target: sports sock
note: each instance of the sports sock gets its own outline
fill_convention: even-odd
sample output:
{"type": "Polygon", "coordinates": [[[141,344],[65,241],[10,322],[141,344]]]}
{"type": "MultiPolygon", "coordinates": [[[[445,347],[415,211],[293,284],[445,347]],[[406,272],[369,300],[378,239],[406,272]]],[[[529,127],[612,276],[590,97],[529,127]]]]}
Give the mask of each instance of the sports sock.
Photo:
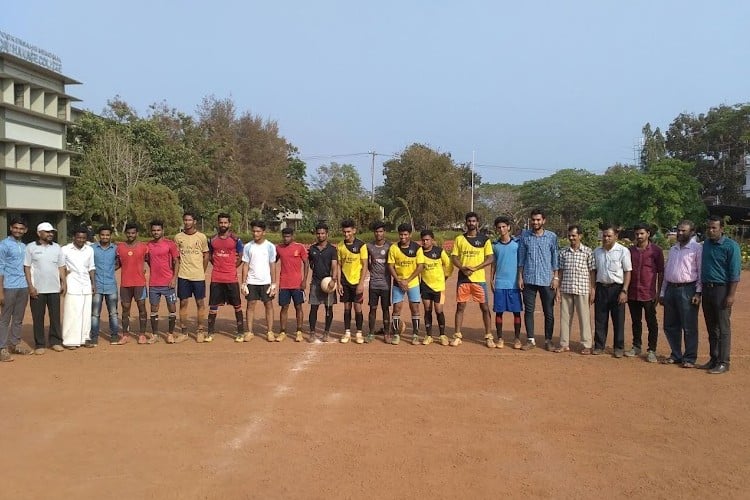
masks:
{"type": "Polygon", "coordinates": [[[425,318],[424,322],[427,335],[431,335],[432,333],[432,308],[429,308],[425,309],[425,318]]]}
{"type": "Polygon", "coordinates": [[[157,335],[159,331],[158,322],[159,324],[159,319],[158,314],[151,314],[150,320],[151,324],[152,332],[155,335],[157,335]]]}
{"type": "Polygon", "coordinates": [[[400,333],[400,315],[398,314],[394,314],[392,318],[393,333],[398,334],[400,333]]]}
{"type": "Polygon", "coordinates": [[[445,334],[445,330],[446,324],[444,312],[438,312],[437,315],[438,323],[439,327],[440,335],[444,335],[445,334]]]}
{"type": "Polygon", "coordinates": [[[345,309],[344,312],[344,327],[347,331],[351,330],[351,325],[352,313],[351,309],[345,309]]]}
{"type": "Polygon", "coordinates": [[[412,316],[411,320],[412,322],[413,335],[418,335],[420,322],[421,317],[417,315],[418,316],[412,316]]]}
{"type": "Polygon", "coordinates": [[[312,305],[310,306],[309,317],[309,327],[311,332],[314,332],[316,327],[317,320],[317,316],[319,305],[312,305]]]}
{"type": "Polygon", "coordinates": [[[325,330],[326,332],[330,332],[331,325],[333,320],[333,307],[331,306],[326,306],[325,311],[325,330]]]}
{"type": "Polygon", "coordinates": [[[355,323],[356,329],[357,331],[361,331],[363,327],[363,314],[360,310],[360,312],[355,312],[355,323]]]}

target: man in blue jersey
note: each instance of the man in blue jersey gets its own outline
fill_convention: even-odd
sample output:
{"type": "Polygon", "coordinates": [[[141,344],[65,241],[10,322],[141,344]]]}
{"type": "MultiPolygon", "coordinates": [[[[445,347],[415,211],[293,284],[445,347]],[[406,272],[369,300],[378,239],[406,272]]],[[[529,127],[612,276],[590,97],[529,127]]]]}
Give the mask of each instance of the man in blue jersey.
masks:
{"type": "Polygon", "coordinates": [[[487,346],[501,348],[505,347],[502,335],[503,321],[503,313],[507,311],[513,313],[514,337],[514,348],[519,350],[522,346],[520,338],[522,305],[521,292],[518,286],[517,276],[518,272],[518,241],[511,236],[511,221],[506,217],[501,216],[495,219],[494,225],[499,238],[492,244],[494,259],[491,270],[492,278],[490,282],[494,295],[494,302],[493,309],[495,313],[495,323],[498,340],[495,344],[491,338],[487,339],[487,346]]]}

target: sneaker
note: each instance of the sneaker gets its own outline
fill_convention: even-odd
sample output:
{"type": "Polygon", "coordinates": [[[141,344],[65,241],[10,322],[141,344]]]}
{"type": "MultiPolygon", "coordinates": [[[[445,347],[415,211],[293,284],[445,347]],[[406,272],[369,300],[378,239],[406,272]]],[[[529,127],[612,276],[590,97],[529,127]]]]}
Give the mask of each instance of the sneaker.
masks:
{"type": "Polygon", "coordinates": [[[534,341],[532,340],[527,340],[527,341],[521,348],[521,350],[526,351],[528,351],[534,349],[536,346],[534,341]]]}
{"type": "Polygon", "coordinates": [[[98,343],[98,341],[94,340],[87,340],[84,345],[85,348],[93,348],[97,347],[98,343]]]}
{"type": "Polygon", "coordinates": [[[398,345],[400,342],[400,335],[398,334],[393,334],[390,343],[393,345],[398,345]]]}
{"type": "Polygon", "coordinates": [[[127,343],[128,341],[128,337],[124,335],[120,336],[121,335],[113,335],[110,340],[110,345],[123,345],[127,343]]]}
{"type": "Polygon", "coordinates": [[[623,357],[624,355],[624,350],[622,349],[614,349],[613,357],[618,358],[618,359],[623,357]]]}
{"type": "MultiPolygon", "coordinates": [[[[284,332],[280,332],[278,336],[275,337],[275,341],[277,342],[281,342],[285,340],[287,337],[286,333],[284,332]]],[[[271,334],[272,336],[272,333],[271,334]]]]}
{"type": "Polygon", "coordinates": [[[432,336],[433,335],[426,335],[423,341],[422,340],[422,345],[430,345],[434,340],[432,336]]]}
{"type": "Polygon", "coordinates": [[[185,341],[189,338],[187,334],[183,333],[181,333],[174,336],[174,343],[181,343],[185,341]]]}
{"type": "Polygon", "coordinates": [[[303,333],[299,330],[298,330],[295,335],[295,342],[302,342],[303,340],[303,333]]]}
{"type": "Polygon", "coordinates": [[[647,356],[646,358],[647,362],[652,363],[657,363],[658,361],[657,357],[654,351],[650,350],[647,352],[647,356]]]}
{"type": "Polygon", "coordinates": [[[364,343],[364,339],[363,335],[361,331],[357,331],[355,335],[355,343],[358,344],[362,344],[364,343]]]}
{"type": "Polygon", "coordinates": [[[204,343],[205,341],[205,333],[201,331],[198,331],[196,334],[196,342],[199,343],[204,343]]]}
{"type": "Polygon", "coordinates": [[[204,342],[209,343],[213,341],[214,340],[213,333],[208,333],[205,335],[204,342]]]}
{"type": "Polygon", "coordinates": [[[4,348],[0,349],[0,362],[9,362],[13,361],[13,359],[10,352],[7,348],[4,348]]]}
{"type": "Polygon", "coordinates": [[[168,333],[166,339],[166,343],[170,344],[174,344],[175,342],[175,338],[174,334],[170,333],[168,333]]]}
{"type": "Polygon", "coordinates": [[[497,342],[496,343],[496,348],[503,349],[504,347],[504,342],[502,338],[499,338],[497,342]]]}
{"type": "Polygon", "coordinates": [[[137,342],[139,345],[143,345],[147,343],[147,339],[145,335],[146,334],[142,334],[140,335],[139,336],[137,342]]]}
{"type": "Polygon", "coordinates": [[[351,333],[348,329],[340,340],[340,343],[347,343],[350,341],[351,337],[351,333]]]}
{"type": "Polygon", "coordinates": [[[554,347],[552,341],[553,340],[545,340],[544,347],[546,351],[552,351],[554,347]]]}
{"type": "Polygon", "coordinates": [[[442,346],[448,346],[450,345],[450,341],[448,337],[444,334],[439,336],[439,340],[442,346]]]}
{"type": "Polygon", "coordinates": [[[319,337],[313,332],[309,332],[308,339],[308,343],[312,343],[316,344],[321,343],[321,341],[319,337]]]}
{"type": "Polygon", "coordinates": [[[328,343],[330,340],[330,332],[325,331],[323,334],[322,341],[324,343],[328,343]]]}
{"type": "Polygon", "coordinates": [[[59,344],[54,344],[56,345],[51,346],[51,349],[56,352],[60,352],[64,351],[64,347],[63,346],[59,344]]]}
{"type": "Polygon", "coordinates": [[[45,348],[38,348],[34,349],[34,354],[37,355],[41,355],[45,354],[46,350],[45,348]]]}
{"type": "Polygon", "coordinates": [[[365,336],[365,343],[372,343],[375,339],[375,337],[373,333],[370,333],[365,336]]]}
{"type": "Polygon", "coordinates": [[[460,332],[456,332],[455,331],[453,340],[450,342],[450,346],[456,347],[462,344],[462,335],[460,332]]]}
{"type": "Polygon", "coordinates": [[[418,345],[420,344],[419,337],[417,334],[413,334],[411,341],[411,344],[414,345],[418,345]]]}
{"type": "Polygon", "coordinates": [[[601,355],[605,353],[604,349],[594,348],[592,352],[592,355],[601,355]]]}
{"type": "Polygon", "coordinates": [[[237,334],[235,337],[234,341],[237,343],[241,343],[245,341],[245,335],[243,334],[237,334]]]}
{"type": "Polygon", "coordinates": [[[21,340],[14,346],[10,349],[13,354],[24,355],[28,355],[33,354],[33,350],[25,341],[21,340]]]}
{"type": "Polygon", "coordinates": [[[268,331],[270,332],[267,332],[267,341],[270,342],[275,342],[276,340],[274,333],[272,331],[268,331]]]}
{"type": "Polygon", "coordinates": [[[641,348],[633,347],[629,350],[624,352],[623,355],[626,357],[635,357],[641,354],[641,348]]]}
{"type": "Polygon", "coordinates": [[[492,337],[488,337],[484,340],[486,341],[486,346],[489,348],[496,348],[496,344],[493,339],[492,337]]]}

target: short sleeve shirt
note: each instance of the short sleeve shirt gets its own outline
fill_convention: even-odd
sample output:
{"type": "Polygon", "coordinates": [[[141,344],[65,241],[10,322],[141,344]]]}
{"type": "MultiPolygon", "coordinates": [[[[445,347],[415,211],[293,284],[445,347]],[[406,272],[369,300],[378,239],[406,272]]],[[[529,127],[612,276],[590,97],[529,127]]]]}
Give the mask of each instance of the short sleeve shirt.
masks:
{"type": "Polygon", "coordinates": [[[135,287],[146,286],[145,269],[144,265],[148,254],[149,248],[145,243],[137,242],[131,246],[124,243],[117,245],[116,249],[116,253],[121,265],[121,286],[126,288],[135,287]]]}
{"type": "Polygon", "coordinates": [[[337,260],[337,252],[335,247],[328,242],[326,246],[321,248],[316,245],[312,245],[308,251],[308,259],[312,272],[312,282],[319,283],[323,278],[331,276],[332,268],[332,262],[337,260]]]}
{"type": "MultiPolygon", "coordinates": [[[[419,265],[424,263],[424,255],[421,247],[416,242],[411,241],[407,247],[401,247],[400,244],[394,244],[390,247],[387,264],[393,265],[399,279],[406,279],[413,274],[419,265]]],[[[408,289],[419,285],[419,276],[415,276],[412,280],[408,282],[408,289]]]]}
{"type": "Polygon", "coordinates": [[[203,254],[209,252],[208,242],[206,236],[201,232],[198,231],[189,235],[185,233],[181,232],[176,235],[174,239],[180,254],[180,265],[178,277],[186,280],[195,281],[205,281],[205,271],[203,267],[203,254]]]}
{"type": "MultiPolygon", "coordinates": [[[[475,236],[468,236],[461,234],[455,239],[453,249],[451,253],[452,256],[457,256],[462,266],[478,266],[482,264],[487,256],[493,255],[492,245],[489,238],[483,234],[478,234],[475,236]]],[[[459,270],[458,273],[458,283],[482,283],[486,282],[486,276],[485,269],[484,268],[474,272],[467,276],[459,270]]]]}
{"type": "Polygon", "coordinates": [[[440,292],[445,290],[445,285],[446,279],[453,273],[453,266],[447,251],[446,253],[442,247],[434,246],[428,251],[422,249],[424,260],[424,266],[420,276],[423,283],[435,292],[440,292]]]}
{"type": "Polygon", "coordinates": [[[160,286],[162,287],[170,285],[174,275],[174,267],[173,262],[179,258],[179,251],[174,241],[162,238],[158,242],[152,241],[147,242],[148,248],[148,260],[150,268],[150,286],[160,286]]]}
{"type": "Polygon", "coordinates": [[[40,294],[57,293],[61,292],[59,268],[65,267],[65,260],[60,247],[57,243],[45,244],[35,242],[27,245],[24,261],[24,266],[29,267],[30,269],[32,284],[40,294]]]}
{"type": "Polygon", "coordinates": [[[17,240],[11,236],[9,236],[0,243],[0,273],[4,278],[3,287],[9,289],[17,289],[28,287],[24,272],[24,261],[26,250],[26,245],[21,241],[17,240]]]}
{"type": "Polygon", "coordinates": [[[307,266],[308,254],[303,244],[293,242],[288,245],[280,244],[276,246],[276,252],[280,264],[279,281],[279,289],[299,289],[302,284],[303,274],[303,266],[307,266]]]}
{"type": "Polygon", "coordinates": [[[341,268],[344,281],[351,285],[357,285],[361,279],[363,267],[362,261],[368,261],[367,247],[365,243],[359,239],[355,239],[350,245],[342,241],[337,247],[337,259],[341,268]]]}
{"type": "Polygon", "coordinates": [[[217,235],[213,236],[209,242],[209,252],[211,256],[212,267],[211,278],[211,283],[234,283],[238,281],[237,274],[237,256],[242,255],[244,248],[243,241],[230,233],[224,238],[217,235]]]}
{"type": "Polygon", "coordinates": [[[259,243],[252,241],[246,244],[244,248],[242,259],[248,266],[247,284],[252,285],[268,285],[272,283],[271,268],[271,263],[276,262],[276,247],[266,239],[263,242],[259,243]]]}
{"type": "Polygon", "coordinates": [[[389,290],[391,286],[391,277],[387,269],[387,260],[389,249],[392,243],[385,241],[383,245],[379,246],[373,242],[367,243],[369,278],[369,288],[375,290],[389,290]]]}
{"type": "Polygon", "coordinates": [[[609,250],[605,250],[602,246],[598,247],[594,250],[594,257],[596,269],[596,282],[606,284],[624,284],[624,273],[632,270],[631,258],[629,249],[618,243],[614,243],[613,247],[609,250]]]}

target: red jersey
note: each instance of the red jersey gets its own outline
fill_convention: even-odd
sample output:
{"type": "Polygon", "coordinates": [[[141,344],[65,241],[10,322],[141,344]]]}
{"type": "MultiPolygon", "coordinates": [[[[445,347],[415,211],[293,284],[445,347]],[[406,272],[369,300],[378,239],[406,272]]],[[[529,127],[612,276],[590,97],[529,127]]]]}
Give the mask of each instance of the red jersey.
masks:
{"type": "Polygon", "coordinates": [[[133,287],[146,286],[145,270],[144,265],[148,252],[148,248],[146,244],[137,241],[134,246],[129,246],[125,243],[116,245],[116,255],[120,262],[121,268],[121,287],[133,287]]]}
{"type": "Polygon", "coordinates": [[[232,233],[227,233],[227,237],[223,238],[215,234],[209,241],[209,251],[212,264],[211,283],[233,283],[238,282],[237,269],[236,263],[238,255],[242,254],[244,246],[241,240],[232,233]]]}
{"type": "Polygon", "coordinates": [[[174,241],[166,239],[162,239],[157,242],[151,241],[147,242],[149,258],[148,260],[151,272],[150,286],[169,286],[172,280],[174,273],[173,260],[179,259],[179,251],[177,246],[174,241]]]}
{"type": "Polygon", "coordinates": [[[307,265],[308,257],[305,247],[299,243],[293,242],[288,245],[280,244],[276,245],[277,259],[280,263],[279,289],[299,289],[302,283],[303,275],[303,265],[307,265]]]}

